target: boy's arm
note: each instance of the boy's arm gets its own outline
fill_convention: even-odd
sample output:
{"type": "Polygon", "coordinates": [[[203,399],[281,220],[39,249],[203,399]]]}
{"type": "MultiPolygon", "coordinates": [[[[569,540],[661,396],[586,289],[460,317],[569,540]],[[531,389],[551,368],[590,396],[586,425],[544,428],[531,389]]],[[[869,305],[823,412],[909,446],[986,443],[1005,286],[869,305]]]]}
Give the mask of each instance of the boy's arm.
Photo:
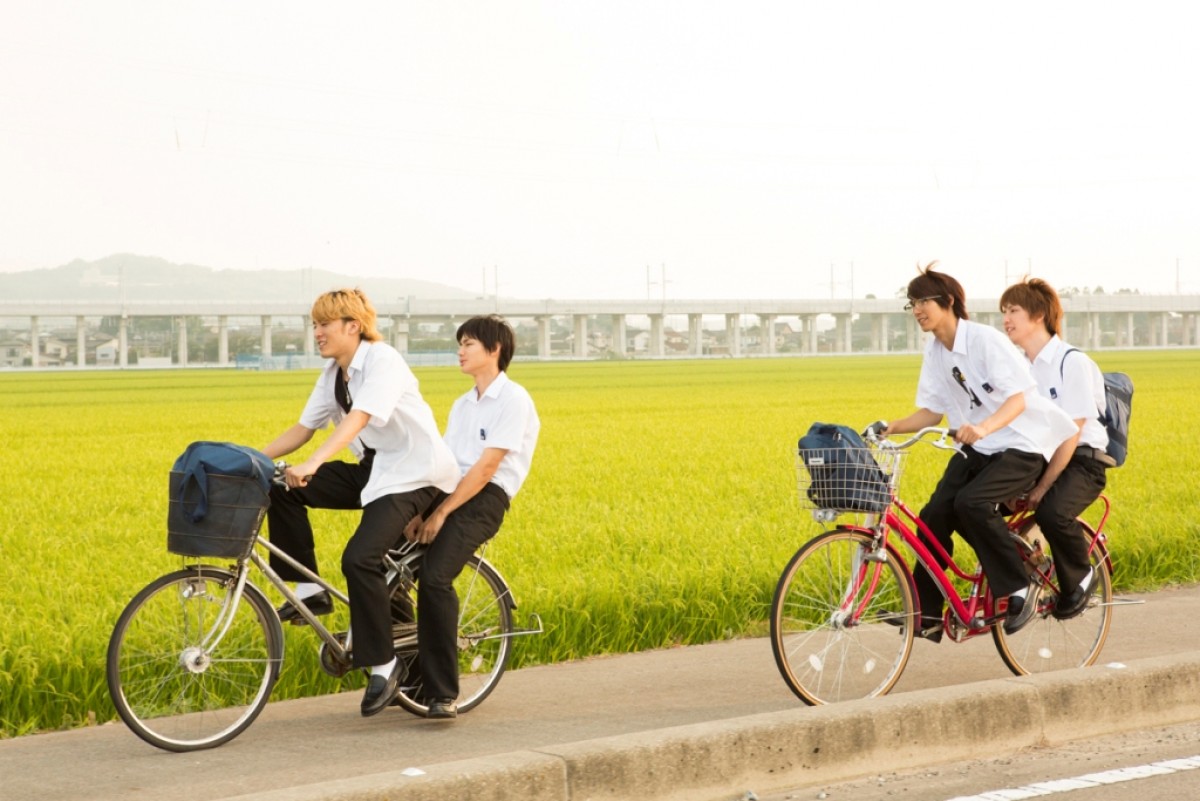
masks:
{"type": "Polygon", "coordinates": [[[959,428],[955,437],[956,441],[966,445],[974,444],[986,436],[1007,426],[1014,420],[1023,413],[1026,407],[1025,392],[1017,392],[1007,398],[1001,406],[991,415],[979,424],[966,424],[959,428]]]}
{"type": "Polygon", "coordinates": [[[307,428],[298,422],[281,434],[261,450],[269,459],[274,460],[291,453],[303,446],[311,439],[314,433],[313,429],[307,428]]]}
{"type": "Polygon", "coordinates": [[[496,448],[485,448],[481,456],[471,467],[459,482],[454,491],[444,499],[429,517],[418,525],[406,527],[405,534],[413,541],[427,545],[435,538],[449,515],[480,492],[495,474],[508,449],[496,448]]]}
{"type": "Polygon", "coordinates": [[[884,436],[893,434],[912,433],[924,428],[939,425],[943,419],[943,414],[921,407],[908,416],[899,420],[891,422],[883,432],[884,436]]]}
{"type": "Polygon", "coordinates": [[[307,485],[309,479],[316,471],[319,466],[350,444],[369,423],[371,417],[365,412],[355,409],[346,415],[326,440],[302,463],[289,467],[285,474],[285,479],[289,487],[302,487],[307,485]]]}

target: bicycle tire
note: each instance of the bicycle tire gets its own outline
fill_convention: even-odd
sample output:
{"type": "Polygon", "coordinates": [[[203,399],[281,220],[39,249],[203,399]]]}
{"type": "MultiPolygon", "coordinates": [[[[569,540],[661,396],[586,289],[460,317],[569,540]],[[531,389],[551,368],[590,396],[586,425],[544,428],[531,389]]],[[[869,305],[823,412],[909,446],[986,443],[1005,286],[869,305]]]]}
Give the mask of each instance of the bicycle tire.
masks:
{"type": "MultiPolygon", "coordinates": [[[[993,640],[1004,663],[1015,675],[1031,675],[1057,670],[1094,665],[1106,640],[1111,625],[1112,607],[1112,582],[1107,553],[1101,543],[1090,549],[1090,560],[1095,576],[1087,609],[1079,615],[1066,620],[1056,619],[1052,613],[1058,596],[1050,584],[1042,583],[1039,588],[1038,611],[1029,623],[1013,634],[1006,634],[999,623],[992,627],[993,640]]],[[[1084,532],[1091,544],[1096,536],[1085,523],[1084,532]]],[[[1056,577],[1052,568],[1050,578],[1056,577]]]]}
{"type": "Polygon", "coordinates": [[[193,566],[162,576],[150,583],[133,598],[120,615],[109,641],[106,664],[108,689],[119,716],[136,735],[149,744],[168,751],[183,752],[216,747],[236,737],[250,725],[266,705],[278,676],[284,650],[283,631],[273,608],[258,588],[247,582],[229,625],[214,651],[203,643],[223,622],[222,612],[237,583],[236,574],[221,567],[193,566]]]}
{"type": "MultiPolygon", "coordinates": [[[[495,568],[477,555],[473,554],[454,583],[459,599],[458,647],[460,692],[457,707],[459,713],[468,712],[476,707],[494,690],[507,666],[511,653],[514,603],[510,589],[495,568]]],[[[415,715],[425,718],[428,708],[417,651],[416,619],[419,614],[416,602],[416,584],[420,577],[420,559],[409,565],[412,574],[402,572],[392,578],[389,584],[397,656],[405,662],[408,671],[396,699],[396,704],[415,715]]]]}
{"type": "Polygon", "coordinates": [[[789,688],[809,706],[884,695],[896,684],[913,649],[915,612],[910,573],[900,556],[890,549],[881,549],[872,534],[840,527],[813,538],[796,552],[780,577],[772,602],[770,624],[772,649],[778,669],[789,688]]]}

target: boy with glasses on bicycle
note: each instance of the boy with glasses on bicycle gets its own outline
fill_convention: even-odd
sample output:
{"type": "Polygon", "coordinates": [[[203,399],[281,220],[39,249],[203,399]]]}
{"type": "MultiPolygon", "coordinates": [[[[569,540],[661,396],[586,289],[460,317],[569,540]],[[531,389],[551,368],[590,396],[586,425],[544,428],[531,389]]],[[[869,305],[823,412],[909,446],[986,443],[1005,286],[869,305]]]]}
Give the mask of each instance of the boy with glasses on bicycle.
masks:
{"type": "Polygon", "coordinates": [[[509,379],[505,371],[516,349],[512,328],[502,318],[492,315],[467,319],[456,332],[460,370],[474,379],[474,386],[452,405],[444,438],[455,456],[462,477],[452,493],[437,498],[424,515],[413,518],[404,531],[408,540],[427,544],[418,581],[418,657],[423,677],[429,718],[451,719],[457,716],[456,700],[459,694],[457,637],[458,599],[453,583],[474,551],[498,532],[511,501],[527,478],[541,425],[528,391],[509,379]]]}
{"type": "MultiPolygon", "coordinates": [[[[926,348],[916,394],[917,410],[902,420],[873,424],[884,435],[908,433],[939,424],[946,418],[963,450],[951,458],[927,505],[918,514],[949,554],[953,552],[952,532],[957,531],[975,551],[996,599],[1007,597],[1004,631],[1014,633],[1026,624],[1036,610],[1036,598],[1026,603],[1030,580],[1010,539],[999,505],[1031,488],[1060,443],[1069,437],[1075,428],[1067,416],[1039,396],[1028,364],[999,330],[969,320],[963,288],[955,278],[934,270],[934,261],[908,284],[906,310],[911,311],[922,331],[933,335],[926,348]]],[[[936,583],[925,570],[917,570],[915,579],[921,614],[918,635],[934,641],[941,640],[944,599],[936,583]]]]}
{"type": "Polygon", "coordinates": [[[1064,620],[1080,614],[1086,606],[1094,575],[1089,560],[1087,543],[1078,516],[1099,497],[1106,484],[1106,469],[1116,463],[1106,452],[1109,437],[1099,417],[1106,407],[1103,377],[1099,368],[1090,357],[1067,344],[1058,336],[1064,312],[1057,292],[1042,279],[1031,278],[1008,287],[999,300],[1006,333],[1029,360],[1039,393],[1057,405],[1073,419],[1078,430],[1057,449],[1038,481],[1025,498],[1026,506],[1034,510],[1034,519],[1049,542],[1061,590],[1053,615],[1064,620]]]}
{"type": "MultiPolygon", "coordinates": [[[[315,432],[331,423],[336,426],[328,438],[303,462],[288,468],[284,476],[288,489],[273,487],[267,516],[270,540],[314,573],[318,572],[308,508],[363,510],[359,524],[342,553],[342,569],[347,581],[353,639],[352,663],[371,672],[361,705],[362,716],[374,715],[386,707],[395,695],[405,667],[394,655],[389,601],[383,562],[384,553],[397,545],[408,522],[441,491],[451,492],[459,482],[454,457],[439,435],[432,411],[419,392],[418,382],[401,355],[384,341],[376,328],[376,312],[366,296],[358,289],[327,292],[316,299],[311,310],[314,334],[321,356],[330,359],[320,375],[299,420],[262,450],[273,461],[308,444],[315,432]],[[329,461],[348,446],[359,462],[329,461]]],[[[315,615],[332,612],[332,598],[317,585],[305,582],[302,574],[272,555],[271,565],[285,581],[297,581],[296,592],[315,615]]],[[[290,602],[277,610],[283,622],[304,622],[290,602]]]]}

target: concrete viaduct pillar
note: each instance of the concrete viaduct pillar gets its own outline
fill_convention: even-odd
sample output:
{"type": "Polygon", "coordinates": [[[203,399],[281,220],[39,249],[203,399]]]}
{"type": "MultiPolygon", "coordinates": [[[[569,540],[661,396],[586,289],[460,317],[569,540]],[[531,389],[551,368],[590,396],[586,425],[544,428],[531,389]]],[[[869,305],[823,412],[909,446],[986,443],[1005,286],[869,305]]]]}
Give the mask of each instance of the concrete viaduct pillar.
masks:
{"type": "Polygon", "coordinates": [[[537,353],[540,358],[545,359],[550,357],[551,353],[550,322],[550,318],[546,316],[542,316],[534,318],[537,325],[537,353]]]}
{"type": "Polygon", "coordinates": [[[805,332],[806,352],[813,354],[817,354],[819,347],[819,341],[817,325],[818,315],[809,315],[803,319],[805,332]]]}
{"type": "Polygon", "coordinates": [[[775,329],[777,316],[770,314],[759,314],[760,328],[762,341],[761,352],[772,356],[776,352],[775,341],[775,329]]]}
{"type": "Polygon", "coordinates": [[[85,317],[81,315],[76,317],[76,343],[77,357],[76,362],[77,366],[82,367],[86,366],[86,344],[87,346],[85,317]]]}
{"type": "Polygon", "coordinates": [[[648,348],[652,356],[660,357],[665,355],[665,346],[664,315],[660,314],[649,314],[650,328],[650,340],[648,344],[648,348]]]}
{"type": "Polygon", "coordinates": [[[852,351],[853,347],[853,335],[852,331],[853,319],[853,314],[840,314],[835,316],[837,323],[837,351],[843,353],[848,353],[852,351]]]}
{"type": "Polygon", "coordinates": [[[39,366],[40,358],[40,341],[39,318],[36,316],[32,316],[30,326],[31,366],[35,368],[39,366]]]}
{"type": "Polygon", "coordinates": [[[737,357],[741,355],[741,327],[740,314],[726,314],[726,326],[727,338],[730,355],[737,357]]]}
{"type": "Polygon", "coordinates": [[[119,320],[118,329],[118,365],[123,368],[128,367],[128,332],[129,320],[127,316],[122,315],[119,320]]]}
{"type": "MultiPolygon", "coordinates": [[[[402,354],[407,354],[409,347],[409,323],[406,318],[396,317],[391,317],[391,325],[392,345],[396,350],[402,354]]],[[[306,349],[306,356],[310,355],[307,347],[306,349]]]]}
{"type": "Polygon", "coordinates": [[[587,315],[574,315],[573,320],[574,342],[574,355],[578,357],[586,357],[588,353],[587,315]]]}
{"type": "Polygon", "coordinates": [[[224,366],[229,364],[228,317],[223,315],[217,317],[218,339],[218,353],[217,360],[219,365],[224,366]]]}
{"type": "Polygon", "coordinates": [[[688,314],[688,329],[689,351],[690,355],[703,355],[703,339],[702,320],[703,318],[701,314],[688,314]]]}
{"type": "Polygon", "coordinates": [[[177,364],[182,367],[188,365],[188,353],[187,324],[186,317],[181,316],[177,318],[177,364]]]}
{"type": "Polygon", "coordinates": [[[264,315],[260,318],[261,328],[261,358],[266,359],[270,358],[272,354],[272,335],[271,330],[272,318],[268,315],[264,315]]]}
{"type": "Polygon", "coordinates": [[[611,323],[612,337],[611,350],[621,357],[626,356],[627,348],[626,319],[624,314],[613,314],[611,317],[611,323]]]}

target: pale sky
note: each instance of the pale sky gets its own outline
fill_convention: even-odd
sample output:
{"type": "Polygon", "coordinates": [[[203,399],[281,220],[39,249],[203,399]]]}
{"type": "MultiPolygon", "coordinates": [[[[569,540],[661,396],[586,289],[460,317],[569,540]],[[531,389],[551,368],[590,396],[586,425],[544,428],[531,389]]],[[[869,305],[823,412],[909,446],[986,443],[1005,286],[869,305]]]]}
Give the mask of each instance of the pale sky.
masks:
{"type": "Polygon", "coordinates": [[[681,298],[728,298],[890,296],[913,276],[916,263],[936,259],[975,296],[993,297],[1028,270],[1059,285],[1200,293],[1200,128],[1196,92],[1200,51],[1186,3],[654,2],[309,2],[137,0],[10,2],[0,24],[0,271],[33,269],[128,252],[223,269],[323,268],[350,274],[411,276],[520,298],[659,298],[681,298]]]}

